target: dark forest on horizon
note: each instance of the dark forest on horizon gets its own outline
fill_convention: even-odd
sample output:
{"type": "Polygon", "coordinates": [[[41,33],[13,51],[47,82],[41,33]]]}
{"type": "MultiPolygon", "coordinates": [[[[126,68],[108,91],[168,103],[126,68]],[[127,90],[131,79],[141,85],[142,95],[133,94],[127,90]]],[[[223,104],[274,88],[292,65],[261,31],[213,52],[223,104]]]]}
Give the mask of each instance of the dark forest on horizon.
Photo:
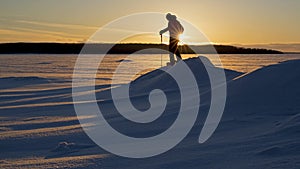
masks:
{"type": "MultiPolygon", "coordinates": [[[[77,54],[81,53],[88,54],[129,54],[137,52],[143,54],[153,54],[168,53],[168,45],[164,44],[151,44],[129,43],[119,44],[97,43],[86,44],[82,43],[2,43],[0,46],[0,54],[30,54],[28,53],[37,54],[77,54]]],[[[219,54],[283,54],[283,52],[275,50],[255,48],[249,48],[239,47],[227,45],[183,45],[178,47],[182,54],[196,54],[194,53],[203,54],[213,54],[216,52],[219,54]]]]}

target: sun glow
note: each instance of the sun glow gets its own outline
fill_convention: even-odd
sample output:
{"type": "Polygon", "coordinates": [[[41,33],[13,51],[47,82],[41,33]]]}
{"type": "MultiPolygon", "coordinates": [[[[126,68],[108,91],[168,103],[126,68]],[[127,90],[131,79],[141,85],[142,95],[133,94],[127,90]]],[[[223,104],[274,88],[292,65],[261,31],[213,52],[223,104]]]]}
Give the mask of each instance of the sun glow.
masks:
{"type": "Polygon", "coordinates": [[[186,41],[188,37],[184,34],[180,34],[179,37],[179,44],[182,45],[187,44],[187,41],[186,41]]]}

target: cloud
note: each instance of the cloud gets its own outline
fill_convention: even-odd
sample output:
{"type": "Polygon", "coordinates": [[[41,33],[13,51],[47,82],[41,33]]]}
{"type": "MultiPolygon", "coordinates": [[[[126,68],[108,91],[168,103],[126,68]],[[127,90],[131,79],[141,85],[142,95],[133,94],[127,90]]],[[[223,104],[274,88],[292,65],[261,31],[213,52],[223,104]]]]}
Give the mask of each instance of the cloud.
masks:
{"type": "Polygon", "coordinates": [[[36,32],[33,30],[32,32],[28,31],[25,33],[24,34],[24,30],[16,30],[4,29],[0,29],[0,36],[1,42],[79,42],[83,40],[83,38],[79,38],[66,36],[58,35],[58,34],[39,32],[41,33],[36,32]]]}
{"type": "Polygon", "coordinates": [[[57,28],[72,29],[79,29],[83,30],[81,29],[90,30],[96,30],[99,28],[95,26],[89,26],[74,24],[65,24],[59,23],[43,22],[38,21],[22,20],[15,20],[15,22],[25,24],[41,26],[57,28]]]}
{"type": "Polygon", "coordinates": [[[37,34],[49,35],[58,36],[65,37],[80,38],[84,38],[84,36],[83,35],[73,34],[63,32],[51,31],[46,30],[42,30],[27,28],[11,28],[17,31],[24,32],[29,32],[37,34]]]}
{"type": "Polygon", "coordinates": [[[0,29],[0,34],[4,35],[7,34],[14,34],[19,32],[17,31],[5,29],[0,29]]]}
{"type": "Polygon", "coordinates": [[[26,42],[31,41],[42,41],[46,42],[48,41],[53,42],[57,41],[72,42],[81,42],[88,38],[94,31],[98,29],[98,27],[89,26],[72,24],[65,24],[55,23],[41,22],[25,20],[16,20],[0,19],[0,42],[7,42],[22,41],[26,42]]]}
{"type": "MultiPolygon", "coordinates": [[[[66,39],[73,40],[69,42],[83,42],[87,39],[89,39],[92,34],[101,27],[72,24],[64,24],[60,23],[44,22],[28,20],[11,20],[0,18],[0,29],[2,28],[0,34],[2,34],[0,41],[5,42],[9,41],[12,42],[18,39],[18,41],[48,41],[61,41],[61,39],[66,39]],[[45,37],[45,40],[42,40],[42,37],[45,37]],[[22,40],[21,37],[27,38],[22,40]],[[11,40],[8,39],[11,38],[11,40]]],[[[114,27],[116,28],[102,28],[106,33],[107,37],[99,37],[104,40],[107,38],[110,38],[117,34],[124,33],[137,33],[134,31],[114,27]]]]}
{"type": "MultiPolygon", "coordinates": [[[[83,30],[95,31],[101,28],[101,27],[94,26],[90,26],[75,24],[64,24],[60,23],[44,22],[37,21],[25,20],[14,20],[14,22],[23,24],[39,26],[47,27],[52,28],[72,29],[83,30]]],[[[105,31],[116,32],[123,32],[132,33],[136,33],[136,31],[128,29],[119,28],[113,27],[115,28],[108,28],[104,29],[105,31]]]]}

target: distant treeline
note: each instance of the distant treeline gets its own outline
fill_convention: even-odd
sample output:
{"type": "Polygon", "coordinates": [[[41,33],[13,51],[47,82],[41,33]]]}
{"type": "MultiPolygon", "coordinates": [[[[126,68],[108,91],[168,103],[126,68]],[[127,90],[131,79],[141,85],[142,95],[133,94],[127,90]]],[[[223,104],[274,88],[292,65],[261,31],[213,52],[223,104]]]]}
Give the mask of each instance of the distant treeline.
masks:
{"type": "MultiPolygon", "coordinates": [[[[0,45],[0,54],[24,54],[28,53],[43,54],[77,54],[81,53],[90,54],[106,54],[104,53],[113,54],[129,54],[137,52],[139,53],[154,54],[163,53],[167,53],[168,49],[168,45],[162,44],[114,44],[102,44],[98,43],[93,44],[73,43],[4,43],[0,45]]],[[[220,54],[283,54],[280,51],[264,49],[248,48],[239,47],[224,45],[183,45],[179,47],[181,53],[186,54],[192,54],[196,53],[203,54],[212,54],[216,52],[220,54]]]]}

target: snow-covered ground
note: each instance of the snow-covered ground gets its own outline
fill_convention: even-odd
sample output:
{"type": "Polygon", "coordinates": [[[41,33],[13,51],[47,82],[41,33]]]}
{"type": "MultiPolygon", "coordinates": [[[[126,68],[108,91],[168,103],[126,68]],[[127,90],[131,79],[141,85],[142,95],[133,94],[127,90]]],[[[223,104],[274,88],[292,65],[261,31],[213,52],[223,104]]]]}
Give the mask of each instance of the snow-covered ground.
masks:
{"type": "MultiPolygon", "coordinates": [[[[185,139],[170,151],[154,157],[142,159],[133,159],[121,157],[111,154],[99,147],[85,134],[78,121],[72,102],[72,90],[70,82],[47,78],[35,77],[13,77],[0,79],[0,145],[1,149],[0,158],[0,168],[104,168],[111,169],[119,168],[180,169],[185,168],[230,169],[235,168],[239,169],[244,168],[281,168],[295,169],[300,168],[300,73],[300,60],[286,61],[278,64],[267,66],[246,74],[225,69],[227,80],[227,100],[225,110],[221,122],[216,131],[208,141],[202,144],[198,144],[198,138],[210,104],[210,91],[209,81],[202,63],[197,59],[184,60],[191,68],[194,73],[199,86],[201,97],[201,105],[196,123],[185,139]]],[[[139,78],[132,83],[132,101],[138,109],[143,110],[149,107],[147,92],[158,87],[166,89],[170,100],[165,113],[157,120],[152,123],[143,125],[130,123],[124,118],[119,116],[113,107],[113,103],[110,99],[110,85],[96,85],[97,98],[108,122],[117,130],[128,135],[138,137],[146,137],[156,135],[169,127],[177,116],[177,112],[180,101],[177,87],[168,76],[156,70],[139,78]]],[[[87,115],[80,118],[92,121],[94,117],[87,115]]],[[[208,62],[212,69],[219,70],[208,62]]],[[[144,149],[151,149],[151,146],[144,149]]]]}

